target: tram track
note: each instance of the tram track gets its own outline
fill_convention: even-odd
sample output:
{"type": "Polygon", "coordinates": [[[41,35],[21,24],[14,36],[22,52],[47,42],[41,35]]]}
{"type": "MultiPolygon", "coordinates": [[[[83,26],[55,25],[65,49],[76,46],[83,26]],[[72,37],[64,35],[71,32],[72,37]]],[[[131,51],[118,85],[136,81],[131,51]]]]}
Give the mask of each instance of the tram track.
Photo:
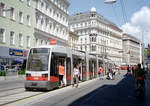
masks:
{"type": "Polygon", "coordinates": [[[0,101],[0,106],[5,106],[3,105],[9,106],[9,104],[11,104],[25,99],[30,98],[41,95],[42,94],[47,93],[45,92],[40,92],[40,93],[33,95],[22,98],[10,101],[9,101],[5,103],[1,103],[0,101]]]}
{"type": "Polygon", "coordinates": [[[5,92],[6,91],[18,89],[23,88],[25,87],[16,87],[14,88],[6,89],[0,90],[0,92],[5,92]]]}
{"type": "Polygon", "coordinates": [[[6,92],[6,91],[1,93],[0,96],[0,106],[7,105],[18,101],[23,100],[27,98],[34,97],[34,96],[38,96],[38,95],[46,93],[46,92],[32,91],[27,91],[22,87],[19,89],[12,89],[6,92]]]}
{"type": "Polygon", "coordinates": [[[18,94],[26,91],[24,89],[23,87],[20,87],[18,88],[6,90],[3,90],[0,95],[0,98],[5,97],[16,94],[18,94]]]}

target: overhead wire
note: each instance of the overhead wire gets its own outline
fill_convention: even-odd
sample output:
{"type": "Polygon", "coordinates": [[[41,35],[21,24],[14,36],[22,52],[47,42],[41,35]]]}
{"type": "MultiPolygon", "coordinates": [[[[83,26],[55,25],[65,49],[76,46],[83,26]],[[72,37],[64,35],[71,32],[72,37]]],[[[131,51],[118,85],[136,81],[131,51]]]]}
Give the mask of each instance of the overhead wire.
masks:
{"type": "Polygon", "coordinates": [[[121,7],[123,16],[124,23],[127,23],[127,17],[125,8],[124,1],[122,0],[120,0],[121,7]]]}
{"type": "MultiPolygon", "coordinates": [[[[117,22],[118,20],[119,22],[119,18],[115,9],[114,5],[112,3],[112,8],[117,22]]],[[[119,25],[121,25],[120,23],[119,25]]]]}

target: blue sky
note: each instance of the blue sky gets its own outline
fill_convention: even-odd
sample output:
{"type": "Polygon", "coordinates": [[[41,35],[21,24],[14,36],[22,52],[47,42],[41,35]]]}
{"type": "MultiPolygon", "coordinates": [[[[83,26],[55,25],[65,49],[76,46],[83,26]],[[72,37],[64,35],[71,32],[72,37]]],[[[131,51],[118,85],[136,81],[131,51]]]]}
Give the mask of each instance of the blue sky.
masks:
{"type": "Polygon", "coordinates": [[[124,21],[121,6],[120,0],[116,0],[118,1],[114,4],[113,5],[109,4],[105,4],[104,1],[106,0],[68,0],[70,3],[69,11],[69,15],[76,14],[76,13],[90,11],[91,7],[93,7],[94,6],[97,10],[98,13],[102,15],[107,19],[111,21],[116,24],[116,25],[124,30],[124,32],[126,32],[133,35],[134,36],[140,39],[141,39],[141,32],[144,31],[145,37],[145,41],[146,43],[150,42],[150,30],[149,28],[150,24],[148,21],[148,25],[144,26],[142,26],[146,23],[147,25],[147,22],[145,22],[150,20],[150,0],[123,0],[125,7],[127,19],[126,24],[124,21]],[[145,16],[147,20],[144,19],[143,20],[143,16],[145,19],[145,16]],[[149,41],[147,40],[148,38],[149,40],[149,41]],[[144,22],[142,21],[144,20],[144,22]],[[148,30],[145,30],[146,29],[148,30]]]}
{"type": "MultiPolygon", "coordinates": [[[[118,1],[114,4],[113,5],[109,4],[105,4],[104,1],[106,0],[67,0],[70,2],[69,13],[70,15],[81,12],[89,11],[91,7],[93,7],[94,6],[97,10],[98,13],[102,15],[106,18],[113,22],[119,26],[123,25],[124,23],[125,25],[123,18],[121,7],[120,0],[116,0],[118,1]]],[[[133,14],[134,13],[139,10],[144,6],[150,7],[150,1],[148,0],[123,0],[125,5],[126,13],[128,20],[128,22],[133,14]]]]}

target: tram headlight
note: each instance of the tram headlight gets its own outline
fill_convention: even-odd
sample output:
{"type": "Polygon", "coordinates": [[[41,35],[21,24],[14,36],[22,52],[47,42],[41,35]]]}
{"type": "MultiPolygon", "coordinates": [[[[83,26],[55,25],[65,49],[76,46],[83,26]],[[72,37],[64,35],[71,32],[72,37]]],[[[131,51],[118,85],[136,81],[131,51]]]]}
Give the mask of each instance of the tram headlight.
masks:
{"type": "Polygon", "coordinates": [[[44,78],[48,78],[48,74],[42,74],[43,79],[44,78]]]}
{"type": "Polygon", "coordinates": [[[26,77],[31,77],[31,74],[30,73],[26,73],[26,77]]]}

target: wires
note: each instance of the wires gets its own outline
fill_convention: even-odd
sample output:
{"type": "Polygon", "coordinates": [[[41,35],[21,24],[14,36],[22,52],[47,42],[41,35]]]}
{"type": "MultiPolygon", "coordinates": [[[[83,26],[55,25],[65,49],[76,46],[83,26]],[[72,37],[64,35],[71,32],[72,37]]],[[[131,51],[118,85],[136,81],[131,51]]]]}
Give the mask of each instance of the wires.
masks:
{"type": "Polygon", "coordinates": [[[127,17],[125,7],[124,1],[122,0],[120,0],[121,8],[122,10],[124,23],[128,22],[127,21],[127,17]]]}
{"type": "MultiPolygon", "coordinates": [[[[112,8],[117,22],[118,21],[120,20],[115,9],[114,5],[112,3],[112,8]]],[[[119,25],[121,25],[120,23],[119,25]]]]}

